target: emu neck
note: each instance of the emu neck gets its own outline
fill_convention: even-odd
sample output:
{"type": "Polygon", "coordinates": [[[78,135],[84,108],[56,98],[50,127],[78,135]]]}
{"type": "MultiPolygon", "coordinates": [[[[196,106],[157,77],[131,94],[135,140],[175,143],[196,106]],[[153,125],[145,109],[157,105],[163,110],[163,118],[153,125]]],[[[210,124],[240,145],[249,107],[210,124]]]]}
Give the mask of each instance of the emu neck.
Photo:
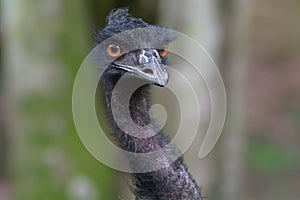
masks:
{"type": "MultiPolygon", "coordinates": [[[[105,93],[107,112],[110,124],[111,124],[114,137],[116,138],[123,149],[129,151],[140,153],[141,152],[147,152],[156,150],[161,148],[161,142],[155,137],[150,137],[154,132],[155,130],[149,128],[141,133],[139,133],[143,138],[136,137],[129,135],[122,131],[116,123],[113,117],[112,110],[112,105],[111,101],[114,88],[120,79],[122,75],[118,74],[109,76],[105,76],[102,78],[102,82],[105,93]]],[[[136,90],[131,97],[129,103],[129,112],[131,120],[137,125],[142,127],[151,124],[151,119],[149,115],[149,110],[150,106],[149,99],[149,85],[144,85],[136,90]]],[[[116,103],[122,105],[122,103],[119,103],[117,98],[116,103]]]]}
{"type": "MultiPolygon", "coordinates": [[[[138,125],[143,126],[149,124],[151,121],[150,117],[148,116],[148,112],[150,107],[149,100],[149,85],[145,85],[137,89],[132,96],[129,103],[129,108],[131,117],[138,125]]],[[[103,83],[104,91],[105,89],[106,102],[108,106],[108,110],[111,111],[111,103],[112,93],[114,88],[121,77],[121,75],[115,75],[108,78],[104,78],[102,79],[103,83]]]]}
{"type": "MultiPolygon", "coordinates": [[[[169,155],[160,154],[160,156],[154,161],[158,163],[164,163],[166,167],[155,171],[144,173],[137,173],[133,175],[134,190],[133,192],[137,200],[202,200],[201,195],[196,183],[192,178],[181,158],[179,158],[171,164],[168,164],[166,159],[169,155]]],[[[124,150],[139,153],[144,153],[154,151],[160,149],[170,142],[161,132],[151,137],[146,137],[149,135],[149,131],[144,132],[144,138],[133,137],[123,132],[115,122],[112,116],[111,101],[113,89],[121,77],[123,75],[117,74],[107,76],[102,77],[102,84],[105,94],[108,118],[112,128],[114,137],[117,139],[120,145],[124,150]]],[[[152,122],[148,114],[150,105],[148,100],[149,94],[149,86],[142,86],[134,92],[129,103],[130,114],[133,121],[140,126],[147,125],[152,122]]],[[[141,167],[146,163],[141,163],[137,160],[128,160],[134,170],[135,167],[141,167]]],[[[172,155],[176,155],[176,150],[169,147],[166,152],[172,155]]]]}

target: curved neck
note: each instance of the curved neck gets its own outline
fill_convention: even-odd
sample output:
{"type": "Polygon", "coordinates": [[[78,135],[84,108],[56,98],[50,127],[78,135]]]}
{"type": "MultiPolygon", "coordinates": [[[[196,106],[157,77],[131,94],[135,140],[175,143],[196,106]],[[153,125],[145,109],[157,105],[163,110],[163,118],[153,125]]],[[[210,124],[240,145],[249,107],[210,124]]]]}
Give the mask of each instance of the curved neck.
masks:
{"type": "MultiPolygon", "coordinates": [[[[201,195],[196,183],[192,178],[183,162],[181,158],[180,158],[171,164],[166,164],[167,167],[151,172],[134,174],[134,193],[137,199],[143,200],[160,199],[162,200],[167,199],[202,200],[201,195]]],[[[155,136],[149,137],[149,131],[142,132],[144,138],[133,137],[123,132],[118,126],[114,120],[111,107],[112,106],[111,101],[113,90],[119,80],[122,76],[122,74],[116,73],[112,75],[108,73],[101,78],[103,88],[105,93],[108,118],[111,125],[114,137],[117,139],[120,145],[124,150],[139,153],[144,153],[154,151],[160,149],[170,142],[160,131],[155,136]]],[[[137,125],[142,126],[148,125],[151,121],[148,112],[150,107],[149,98],[149,86],[145,85],[136,90],[131,97],[129,103],[129,107],[131,118],[137,125]]],[[[130,163],[133,168],[141,164],[135,160],[130,163]]],[[[165,160],[166,155],[161,154],[162,158],[158,158],[158,162],[166,162],[165,160]]],[[[168,153],[176,155],[175,154],[176,149],[168,149],[168,153]]]]}
{"type": "MultiPolygon", "coordinates": [[[[131,126],[125,122],[129,122],[128,121],[132,122],[138,126],[143,127],[151,124],[151,119],[149,115],[150,104],[149,101],[149,91],[150,85],[144,85],[135,90],[130,98],[129,103],[129,108],[125,108],[126,104],[124,99],[128,98],[120,92],[121,94],[117,95],[113,95],[113,91],[123,75],[124,74],[115,74],[102,77],[102,87],[105,93],[105,100],[109,122],[112,127],[113,132],[114,136],[118,139],[121,137],[126,136],[131,139],[139,139],[129,135],[128,135],[121,130],[115,120],[113,116],[113,105],[116,110],[114,113],[119,112],[126,112],[122,110],[129,110],[129,116],[127,117],[119,116],[120,120],[125,121],[123,125],[126,126],[131,126]],[[116,108],[116,106],[121,108],[116,108]]],[[[148,132],[144,131],[138,135],[140,135],[144,138],[147,138],[152,134],[148,132]]],[[[135,79],[131,76],[132,80],[125,80],[125,84],[130,85],[135,79]]],[[[125,150],[131,151],[130,147],[126,144],[125,150]]],[[[144,152],[143,149],[139,149],[138,152],[144,152]]],[[[124,91],[125,93],[130,91],[124,91]]]]}

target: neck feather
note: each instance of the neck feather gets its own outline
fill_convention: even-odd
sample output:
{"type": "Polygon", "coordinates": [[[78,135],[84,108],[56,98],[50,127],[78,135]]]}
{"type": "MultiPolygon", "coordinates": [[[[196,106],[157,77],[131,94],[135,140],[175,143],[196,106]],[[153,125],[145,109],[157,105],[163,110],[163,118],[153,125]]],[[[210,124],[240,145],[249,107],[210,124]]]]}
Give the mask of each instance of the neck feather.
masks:
{"type": "MultiPolygon", "coordinates": [[[[161,200],[170,199],[201,200],[202,198],[199,189],[195,181],[193,180],[181,158],[180,158],[166,167],[156,171],[144,173],[138,173],[134,174],[134,189],[133,193],[135,194],[137,200],[147,200],[156,199],[161,200]]],[[[113,89],[122,76],[122,74],[115,74],[102,77],[101,81],[105,94],[108,118],[112,128],[113,134],[119,144],[124,150],[139,153],[146,153],[160,149],[170,142],[161,132],[151,137],[146,136],[150,133],[146,131],[145,132],[144,138],[139,138],[128,135],[121,130],[115,122],[112,116],[111,101],[113,89]]],[[[145,85],[136,90],[129,101],[129,107],[131,118],[137,125],[142,126],[147,125],[152,122],[148,114],[150,106],[149,99],[149,85],[145,85]]],[[[166,162],[166,156],[162,155],[162,158],[158,158],[158,162],[166,162]]],[[[167,153],[175,154],[175,149],[169,149],[167,153]]],[[[139,165],[136,160],[129,164],[133,166],[139,165]]]]}

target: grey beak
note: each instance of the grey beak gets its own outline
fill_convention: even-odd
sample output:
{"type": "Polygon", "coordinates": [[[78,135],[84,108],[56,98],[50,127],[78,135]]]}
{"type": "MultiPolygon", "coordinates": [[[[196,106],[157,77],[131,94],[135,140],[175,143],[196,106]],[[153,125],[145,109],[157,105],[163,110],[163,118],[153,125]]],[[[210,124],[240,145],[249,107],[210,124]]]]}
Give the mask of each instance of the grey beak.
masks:
{"type": "Polygon", "coordinates": [[[167,71],[165,67],[166,66],[162,64],[160,56],[156,49],[147,49],[145,50],[141,50],[137,57],[138,59],[138,66],[131,66],[119,64],[120,63],[116,64],[116,67],[123,69],[129,72],[131,72],[149,81],[160,86],[165,86],[168,82],[169,76],[167,71]]]}
{"type": "Polygon", "coordinates": [[[148,80],[161,86],[165,86],[168,82],[168,77],[169,79],[168,73],[165,67],[161,62],[160,56],[158,52],[155,50],[150,50],[152,49],[148,50],[142,50],[142,52],[139,56],[139,61],[140,67],[138,71],[139,74],[148,80]]]}

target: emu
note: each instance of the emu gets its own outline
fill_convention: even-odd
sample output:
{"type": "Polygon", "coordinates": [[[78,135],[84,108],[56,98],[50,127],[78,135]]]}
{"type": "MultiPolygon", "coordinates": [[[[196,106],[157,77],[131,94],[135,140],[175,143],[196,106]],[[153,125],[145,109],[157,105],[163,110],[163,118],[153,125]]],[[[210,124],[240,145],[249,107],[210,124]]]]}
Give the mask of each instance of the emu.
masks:
{"type": "MultiPolygon", "coordinates": [[[[145,153],[157,150],[169,143],[169,139],[160,131],[155,136],[149,136],[147,131],[140,133],[144,137],[136,137],[128,134],[119,128],[112,115],[112,108],[111,103],[113,90],[119,80],[127,73],[131,74],[133,79],[135,77],[148,81],[148,83],[138,88],[133,94],[129,102],[129,109],[132,120],[139,126],[145,126],[152,122],[148,114],[150,106],[149,93],[151,84],[155,84],[162,87],[166,85],[169,77],[165,65],[167,61],[166,58],[168,52],[167,43],[172,41],[175,38],[165,30],[159,37],[144,36],[133,38],[131,42],[137,43],[149,43],[149,47],[153,43],[159,43],[161,49],[149,48],[145,48],[122,54],[122,44],[114,43],[107,45],[105,51],[110,56],[116,58],[107,68],[101,78],[100,83],[103,89],[103,96],[105,99],[105,104],[107,111],[108,122],[112,128],[112,134],[121,148],[127,151],[137,153],[145,153]]],[[[132,192],[137,200],[202,200],[200,190],[195,181],[190,174],[182,158],[180,157],[172,163],[158,170],[142,173],[132,173],[132,180],[133,185],[132,192]]],[[[157,26],[148,24],[141,19],[132,17],[126,8],[112,10],[107,17],[107,25],[96,35],[96,45],[111,37],[122,32],[138,28],[146,28],[150,27],[160,28],[157,26]]],[[[132,167],[137,166],[143,166],[138,159],[130,161],[132,167]]],[[[176,154],[176,148],[169,148],[167,152],[170,154],[176,154]]],[[[164,155],[161,154],[162,158],[158,158],[159,162],[165,162],[164,155]]]]}

